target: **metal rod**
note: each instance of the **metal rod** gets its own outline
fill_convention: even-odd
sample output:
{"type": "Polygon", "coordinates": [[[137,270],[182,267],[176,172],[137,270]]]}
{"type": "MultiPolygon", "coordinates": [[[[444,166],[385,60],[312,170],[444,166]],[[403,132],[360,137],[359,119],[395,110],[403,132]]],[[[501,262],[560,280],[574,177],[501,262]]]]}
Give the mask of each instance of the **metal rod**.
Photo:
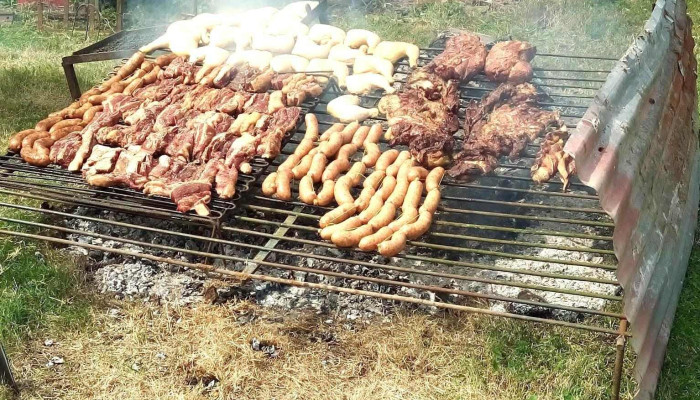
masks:
{"type": "MultiPolygon", "coordinates": [[[[44,241],[66,245],[73,245],[99,251],[103,251],[131,257],[136,257],[169,264],[182,266],[241,280],[251,279],[272,282],[294,286],[325,290],[374,297],[389,300],[402,301],[411,303],[496,316],[573,328],[613,335],[620,334],[617,330],[562,321],[509,313],[449,303],[440,302],[404,296],[373,292],[323,284],[305,282],[256,274],[249,274],[215,267],[211,265],[188,262],[120,249],[111,248],[84,243],[78,243],[67,240],[52,237],[21,232],[16,232],[0,229],[0,234],[44,241]]],[[[260,263],[279,269],[280,264],[261,261],[260,263]]],[[[230,257],[235,260],[242,262],[249,262],[249,260],[238,257],[230,257]]]]}
{"type": "MultiPolygon", "coordinates": [[[[604,284],[619,285],[618,281],[585,276],[578,276],[527,270],[493,266],[477,263],[459,262],[457,266],[494,271],[525,275],[536,276],[557,279],[584,281],[604,284]]],[[[233,218],[241,221],[258,223],[285,227],[308,231],[317,231],[317,228],[261,219],[241,216],[235,216],[233,218]]],[[[421,260],[435,263],[446,264],[446,260],[431,258],[424,258],[421,260]]],[[[369,263],[369,266],[373,266],[374,264],[369,263]]],[[[359,261],[352,261],[353,264],[359,261]]]]}
{"type": "MultiPolygon", "coordinates": [[[[355,260],[348,260],[337,258],[277,249],[272,250],[267,246],[260,246],[244,243],[228,241],[222,239],[188,234],[109,220],[101,220],[96,218],[84,216],[77,216],[52,210],[46,210],[4,203],[0,203],[0,206],[4,206],[18,209],[86,220],[135,229],[139,229],[164,234],[168,234],[217,243],[249,248],[267,252],[271,251],[286,254],[321,259],[329,261],[362,265],[373,268],[391,269],[391,267],[386,267],[372,263],[355,260]]],[[[79,234],[84,234],[110,240],[121,241],[148,247],[157,247],[165,250],[189,253],[217,259],[216,255],[163,246],[127,239],[117,238],[109,236],[50,225],[4,217],[0,217],[3,221],[46,228],[79,234]]],[[[596,280],[592,278],[574,277],[559,274],[541,273],[529,273],[525,271],[491,267],[484,265],[469,263],[465,263],[461,266],[495,270],[520,274],[540,276],[561,279],[574,279],[616,285],[615,281],[596,280]]],[[[491,284],[520,287],[521,285],[510,282],[479,278],[470,278],[465,276],[452,274],[443,274],[406,268],[394,267],[394,269],[407,272],[453,279],[472,280],[491,284]]],[[[526,288],[549,291],[549,288],[529,284],[526,288]]],[[[279,226],[286,225],[296,228],[301,227],[293,224],[275,223],[279,226]]],[[[586,295],[586,292],[573,292],[568,294],[586,295]]],[[[441,263],[440,259],[430,259],[430,261],[441,263]]],[[[251,221],[260,222],[258,219],[246,218],[251,221]]],[[[271,235],[272,238],[278,238],[280,235],[271,235]]],[[[327,247],[334,247],[327,244],[323,244],[327,247]]],[[[317,229],[300,226],[309,229],[315,230],[317,229]]],[[[495,300],[509,301],[499,298],[495,300]]]]}
{"type": "Polygon", "coordinates": [[[620,320],[619,331],[619,335],[616,341],[616,351],[612,387],[612,400],[620,400],[620,395],[621,379],[624,362],[624,356],[627,339],[627,329],[628,323],[627,319],[623,318],[620,320]]]}

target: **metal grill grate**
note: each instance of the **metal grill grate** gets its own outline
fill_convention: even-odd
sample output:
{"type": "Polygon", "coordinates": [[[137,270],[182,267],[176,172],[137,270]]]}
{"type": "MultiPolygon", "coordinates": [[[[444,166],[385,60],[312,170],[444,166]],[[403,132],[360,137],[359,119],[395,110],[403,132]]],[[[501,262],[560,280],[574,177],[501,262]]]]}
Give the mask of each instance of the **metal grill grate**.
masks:
{"type": "MultiPolygon", "coordinates": [[[[599,207],[595,192],[576,181],[567,193],[561,192],[561,183],[553,181],[536,187],[528,175],[538,143],[531,143],[523,156],[513,161],[503,160],[496,172],[469,183],[443,181],[443,199],[430,233],[410,244],[400,256],[390,259],[371,254],[339,249],[318,239],[317,221],[327,208],[265,198],[259,192],[261,180],[291,153],[303,134],[303,124],[290,137],[281,156],[269,166],[262,160],[254,164],[256,175],[239,179],[239,193],[245,192],[232,218],[221,218],[234,205],[214,200],[212,208],[221,214],[214,220],[168,211],[169,199],[147,198],[129,189],[104,189],[87,187],[79,176],[55,168],[41,169],[30,167],[13,157],[0,157],[0,193],[48,203],[40,207],[30,204],[3,202],[0,206],[21,212],[22,218],[1,217],[7,226],[1,233],[71,245],[207,270],[242,279],[252,278],[291,285],[349,293],[566,326],[610,334],[619,334],[621,293],[615,277],[616,263],[611,244],[613,223],[599,207]],[[138,214],[152,222],[135,224],[124,218],[75,213],[65,206],[138,214]],[[195,245],[171,246],[143,239],[147,235],[175,237],[195,245]],[[121,243],[122,247],[108,247],[74,241],[77,234],[121,243]],[[189,224],[171,224],[172,218],[212,226],[211,232],[194,230],[189,224]],[[66,220],[89,221],[99,227],[91,230],[74,229],[66,220]],[[142,234],[120,236],[109,233],[117,227],[142,234]],[[292,278],[291,272],[307,273],[314,277],[302,282],[292,278]]],[[[569,127],[574,127],[601,83],[612,59],[541,54],[536,58],[536,86],[550,97],[540,106],[560,110],[569,127]],[[572,59],[577,67],[564,68],[572,59]]],[[[480,77],[460,89],[462,102],[479,98],[496,86],[480,77]]],[[[310,110],[318,116],[322,130],[334,122],[326,113],[325,104],[336,95],[328,89],[310,110]]],[[[420,64],[425,64],[442,49],[441,40],[421,52],[420,64]]],[[[408,67],[403,61],[397,67],[397,82],[404,80],[408,67]]],[[[381,96],[364,96],[363,104],[374,105],[381,96]]]]}

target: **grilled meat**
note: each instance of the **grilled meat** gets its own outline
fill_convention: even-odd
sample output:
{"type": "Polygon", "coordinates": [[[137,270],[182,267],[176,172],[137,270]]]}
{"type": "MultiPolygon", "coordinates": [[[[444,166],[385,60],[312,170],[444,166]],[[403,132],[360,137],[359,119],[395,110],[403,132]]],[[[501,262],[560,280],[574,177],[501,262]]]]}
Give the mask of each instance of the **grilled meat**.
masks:
{"type": "Polygon", "coordinates": [[[476,35],[467,33],[463,33],[452,37],[447,40],[444,51],[433,59],[427,67],[427,70],[434,73],[444,80],[448,80],[453,79],[463,81],[469,80],[484,70],[487,54],[486,48],[481,42],[480,38],[476,35]]]}
{"type": "Polygon", "coordinates": [[[485,62],[485,74],[491,81],[498,82],[522,83],[530,81],[533,75],[533,71],[530,62],[534,57],[536,53],[536,48],[528,43],[519,41],[505,41],[496,43],[489,52],[485,62]]]}
{"type": "Polygon", "coordinates": [[[533,140],[551,126],[557,127],[561,125],[557,112],[544,110],[527,103],[513,104],[507,103],[498,107],[488,116],[488,120],[480,120],[476,124],[465,129],[465,136],[468,132],[463,145],[463,149],[455,158],[455,165],[447,172],[454,177],[465,177],[479,175],[489,172],[497,166],[497,158],[503,155],[514,157],[520,154],[525,148],[528,142],[533,140]]]}
{"type": "Polygon", "coordinates": [[[564,125],[558,129],[548,132],[542,141],[531,170],[531,176],[533,180],[538,183],[548,182],[558,171],[563,185],[563,190],[568,189],[570,177],[575,173],[575,163],[571,155],[563,151],[565,141],[568,137],[568,132],[566,126],[564,125]]]}

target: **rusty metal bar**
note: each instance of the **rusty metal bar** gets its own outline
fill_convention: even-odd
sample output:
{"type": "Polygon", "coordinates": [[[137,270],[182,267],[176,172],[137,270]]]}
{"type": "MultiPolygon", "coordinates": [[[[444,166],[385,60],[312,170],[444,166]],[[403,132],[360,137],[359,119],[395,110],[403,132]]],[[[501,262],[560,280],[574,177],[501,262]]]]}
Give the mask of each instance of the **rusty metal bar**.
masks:
{"type": "Polygon", "coordinates": [[[616,352],[613,377],[612,390],[612,400],[620,400],[620,393],[621,379],[624,361],[624,354],[628,335],[627,330],[628,322],[626,318],[622,318],[620,321],[619,330],[619,335],[616,341],[616,352]]]}

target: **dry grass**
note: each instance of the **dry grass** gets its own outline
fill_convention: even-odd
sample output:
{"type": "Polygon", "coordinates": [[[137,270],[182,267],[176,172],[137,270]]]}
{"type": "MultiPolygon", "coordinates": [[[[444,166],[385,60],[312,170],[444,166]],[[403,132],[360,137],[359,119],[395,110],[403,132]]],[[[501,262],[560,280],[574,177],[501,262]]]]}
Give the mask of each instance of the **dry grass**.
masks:
{"type": "Polygon", "coordinates": [[[607,398],[606,388],[612,372],[612,342],[594,334],[528,326],[521,323],[464,315],[429,316],[423,313],[400,313],[390,322],[376,321],[372,324],[354,325],[307,313],[282,316],[279,310],[264,310],[247,303],[179,309],[120,302],[111,305],[120,309],[117,319],[104,310],[94,317],[95,324],[88,329],[52,337],[59,345],[43,347],[43,337],[32,340],[26,349],[15,355],[15,369],[22,384],[23,398],[106,399],[301,399],[542,399],[607,398]],[[252,338],[277,346],[281,351],[275,359],[250,348],[252,338]],[[66,364],[51,368],[44,366],[52,356],[64,357],[66,364]],[[205,386],[214,379],[219,383],[209,390],[205,386]],[[522,367],[528,368],[530,376],[522,377],[522,367]],[[590,352],[592,345],[598,354],[580,357],[590,352]],[[563,373],[568,370],[578,374],[563,373]]]}

